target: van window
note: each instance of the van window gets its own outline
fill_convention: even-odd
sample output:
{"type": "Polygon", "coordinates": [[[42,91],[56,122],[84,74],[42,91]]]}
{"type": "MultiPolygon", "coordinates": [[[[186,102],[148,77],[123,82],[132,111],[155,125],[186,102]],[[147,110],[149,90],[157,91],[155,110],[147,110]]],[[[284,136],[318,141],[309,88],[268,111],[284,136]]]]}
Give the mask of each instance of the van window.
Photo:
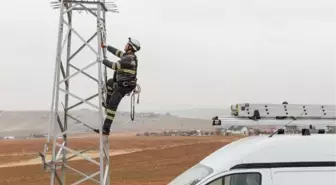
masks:
{"type": "Polygon", "coordinates": [[[328,185],[335,185],[336,183],[336,177],[335,179],[336,170],[334,169],[300,169],[296,170],[294,169],[290,169],[286,171],[280,171],[280,170],[273,173],[272,177],[273,179],[274,185],[296,185],[300,184],[309,185],[315,185],[319,184],[328,185]]]}
{"type": "Polygon", "coordinates": [[[261,185],[261,174],[259,173],[238,173],[234,174],[231,174],[217,179],[207,184],[208,185],[261,185]]]}
{"type": "Polygon", "coordinates": [[[214,181],[207,185],[223,185],[223,178],[220,178],[214,181]]]}

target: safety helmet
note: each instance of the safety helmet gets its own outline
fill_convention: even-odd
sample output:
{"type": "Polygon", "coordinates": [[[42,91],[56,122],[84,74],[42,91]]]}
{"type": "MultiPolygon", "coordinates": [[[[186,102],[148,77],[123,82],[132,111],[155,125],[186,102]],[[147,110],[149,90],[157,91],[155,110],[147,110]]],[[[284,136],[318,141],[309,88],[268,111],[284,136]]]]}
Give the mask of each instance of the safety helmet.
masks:
{"type": "Polygon", "coordinates": [[[140,46],[140,42],[137,40],[130,37],[128,39],[130,40],[128,42],[130,45],[134,50],[135,51],[139,51],[141,47],[140,46]]]}

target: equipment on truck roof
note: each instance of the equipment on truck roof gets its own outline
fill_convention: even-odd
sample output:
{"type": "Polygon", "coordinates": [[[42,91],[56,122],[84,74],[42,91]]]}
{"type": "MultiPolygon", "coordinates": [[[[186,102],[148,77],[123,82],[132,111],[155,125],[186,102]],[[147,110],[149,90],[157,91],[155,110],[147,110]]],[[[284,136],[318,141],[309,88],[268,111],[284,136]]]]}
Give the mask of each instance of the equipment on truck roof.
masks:
{"type": "Polygon", "coordinates": [[[231,105],[230,110],[230,116],[225,116],[221,117],[217,116],[213,117],[212,122],[213,126],[221,125],[223,121],[248,121],[246,120],[255,121],[276,121],[295,120],[306,121],[311,120],[321,121],[321,120],[334,122],[336,119],[336,105],[315,105],[293,104],[288,104],[286,101],[282,104],[258,104],[242,103],[231,105]]]}

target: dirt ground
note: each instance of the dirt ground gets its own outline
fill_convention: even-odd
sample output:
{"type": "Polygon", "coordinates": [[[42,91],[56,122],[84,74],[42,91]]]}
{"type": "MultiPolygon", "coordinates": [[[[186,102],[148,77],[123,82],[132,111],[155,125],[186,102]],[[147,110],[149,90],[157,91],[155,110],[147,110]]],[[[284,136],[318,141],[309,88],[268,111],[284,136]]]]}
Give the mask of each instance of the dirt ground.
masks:
{"type": "MultiPolygon", "coordinates": [[[[176,176],[199,161],[203,158],[219,148],[239,138],[239,137],[210,136],[202,137],[146,137],[124,136],[110,136],[110,161],[112,169],[110,178],[111,184],[122,185],[162,185],[166,184],[176,176]]],[[[40,158],[37,157],[37,152],[42,151],[45,140],[37,139],[32,140],[6,140],[0,141],[0,185],[33,185],[50,184],[50,173],[44,171],[42,167],[40,158]]],[[[94,144],[98,144],[98,139],[93,137],[82,137],[80,138],[71,138],[69,141],[69,146],[76,149],[84,149],[90,147],[94,144]]],[[[80,160],[74,160],[67,163],[73,168],[86,172],[86,174],[91,174],[98,171],[98,166],[89,162],[80,160]]],[[[67,169],[67,177],[66,175],[67,185],[79,180],[83,177],[67,169]]],[[[93,157],[97,157],[96,151],[91,151],[88,156],[93,157]]],[[[92,181],[87,181],[81,184],[96,184],[92,181]]]]}

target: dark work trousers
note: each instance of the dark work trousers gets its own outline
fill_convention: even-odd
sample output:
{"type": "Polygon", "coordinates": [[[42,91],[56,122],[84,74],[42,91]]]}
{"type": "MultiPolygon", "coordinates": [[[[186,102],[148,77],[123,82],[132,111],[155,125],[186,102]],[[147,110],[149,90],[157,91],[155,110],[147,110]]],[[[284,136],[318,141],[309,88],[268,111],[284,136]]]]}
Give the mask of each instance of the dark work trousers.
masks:
{"type": "Polygon", "coordinates": [[[106,84],[107,92],[105,103],[106,107],[108,105],[112,94],[114,90],[117,85],[114,81],[114,79],[112,78],[108,80],[106,84]]]}
{"type": "Polygon", "coordinates": [[[116,85],[115,84],[113,90],[109,92],[106,99],[107,101],[106,118],[105,117],[103,128],[103,133],[105,133],[109,134],[111,126],[115,116],[119,104],[124,96],[132,91],[135,87],[136,86],[123,87],[116,85]]]}

